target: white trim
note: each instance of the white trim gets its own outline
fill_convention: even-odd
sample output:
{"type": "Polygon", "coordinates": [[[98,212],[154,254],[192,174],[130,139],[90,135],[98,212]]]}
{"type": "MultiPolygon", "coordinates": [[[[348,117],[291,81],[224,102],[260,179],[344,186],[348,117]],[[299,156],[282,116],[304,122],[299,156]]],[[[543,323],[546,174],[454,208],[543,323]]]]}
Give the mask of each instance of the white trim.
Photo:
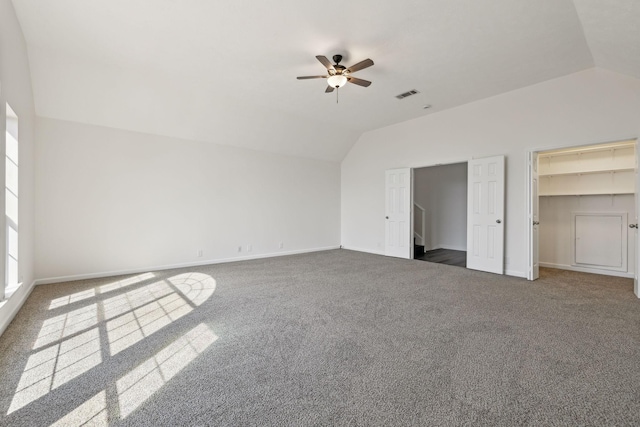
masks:
{"type": "Polygon", "coordinates": [[[449,160],[442,162],[433,164],[429,164],[420,166],[413,166],[410,168],[415,169],[419,169],[432,167],[441,166],[447,166],[459,164],[463,163],[467,163],[470,161],[468,160],[473,160],[473,157],[469,158],[470,157],[466,157],[466,158],[458,160],[449,160]]]}
{"type": "Polygon", "coordinates": [[[174,269],[201,266],[240,261],[268,258],[291,255],[339,249],[341,246],[324,247],[298,250],[283,252],[263,254],[230,258],[213,259],[204,261],[183,263],[150,267],[92,273],[38,279],[34,281],[35,285],[42,285],[81,280],[116,276],[174,269]]]}
{"type": "Polygon", "coordinates": [[[562,264],[557,264],[551,263],[539,262],[540,267],[552,268],[566,270],[588,273],[604,275],[619,277],[630,278],[634,278],[634,273],[616,271],[614,270],[606,270],[602,269],[581,267],[562,264]]]}
{"type": "Polygon", "coordinates": [[[35,285],[35,281],[33,281],[24,292],[22,298],[14,296],[21,293],[19,292],[24,284],[15,288],[10,296],[0,302],[0,336],[2,335],[15,317],[31,293],[35,285]],[[6,306],[11,305],[15,305],[7,315],[3,312],[6,306]]]}

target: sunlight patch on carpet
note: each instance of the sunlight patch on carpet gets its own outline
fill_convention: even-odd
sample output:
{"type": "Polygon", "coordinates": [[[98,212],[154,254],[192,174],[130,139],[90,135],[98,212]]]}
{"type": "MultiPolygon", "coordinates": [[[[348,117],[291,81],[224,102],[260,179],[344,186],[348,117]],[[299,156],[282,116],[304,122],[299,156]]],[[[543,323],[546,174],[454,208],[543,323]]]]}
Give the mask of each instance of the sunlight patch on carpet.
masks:
{"type": "Polygon", "coordinates": [[[51,427],[85,426],[108,426],[108,415],[106,401],[106,392],[102,391],[90,399],[81,404],[80,406],[51,425],[51,427]]]}
{"type": "Polygon", "coordinates": [[[63,341],[59,344],[48,347],[31,355],[28,360],[9,409],[8,414],[13,412],[44,396],[52,390],[64,384],[81,375],[102,362],[98,328],[93,328],[88,331],[63,341]]]}
{"type": "Polygon", "coordinates": [[[110,353],[112,356],[128,348],[178,319],[191,312],[193,309],[182,297],[175,293],[173,293],[157,300],[149,303],[107,322],[106,326],[110,349],[110,353]]]}
{"type": "Polygon", "coordinates": [[[83,291],[75,293],[62,297],[52,300],[49,306],[49,310],[58,308],[80,301],[94,297],[96,294],[95,289],[88,289],[83,291]]]}
{"type": "Polygon", "coordinates": [[[149,272],[141,274],[135,276],[120,280],[109,284],[101,285],[98,289],[101,294],[116,290],[121,289],[125,287],[140,283],[144,281],[152,279],[156,277],[154,273],[149,272]]]}
{"type": "Polygon", "coordinates": [[[216,281],[211,276],[201,273],[187,273],[169,278],[168,281],[177,288],[197,306],[201,305],[204,302],[214,293],[216,286],[216,281]]]}
{"type": "MultiPolygon", "coordinates": [[[[36,404],[54,390],[86,374],[122,351],[133,347],[148,337],[187,315],[212,296],[217,283],[211,276],[200,273],[187,273],[145,284],[156,277],[153,273],[146,273],[52,299],[48,304],[48,310],[55,310],[55,315],[43,321],[13,396],[7,415],[36,404]],[[101,295],[108,292],[114,295],[101,295]]],[[[206,325],[201,323],[131,371],[120,377],[116,384],[121,417],[126,417],[192,361],[218,338],[206,325]]],[[[111,415],[106,403],[106,391],[102,391],[81,404],[56,422],[57,425],[105,425],[111,415]]]]}
{"type": "Polygon", "coordinates": [[[118,396],[121,418],[125,418],[146,401],[214,342],[218,339],[208,326],[201,323],[152,357],[118,380],[117,385],[118,396]]]}
{"type": "Polygon", "coordinates": [[[45,320],[40,330],[33,348],[35,349],[55,342],[61,339],[94,326],[98,323],[97,311],[98,309],[97,304],[94,303],[45,320]]]}

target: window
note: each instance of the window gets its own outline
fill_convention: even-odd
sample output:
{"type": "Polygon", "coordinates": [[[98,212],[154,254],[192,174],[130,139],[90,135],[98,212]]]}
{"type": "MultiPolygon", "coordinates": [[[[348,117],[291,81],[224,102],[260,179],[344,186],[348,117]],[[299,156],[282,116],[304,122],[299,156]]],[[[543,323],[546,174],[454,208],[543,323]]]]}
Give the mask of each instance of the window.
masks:
{"type": "Polygon", "coordinates": [[[6,263],[5,267],[6,275],[5,281],[7,289],[15,286],[19,284],[18,261],[18,117],[8,103],[6,106],[6,133],[5,146],[6,150],[5,171],[5,201],[6,223],[6,263]]]}

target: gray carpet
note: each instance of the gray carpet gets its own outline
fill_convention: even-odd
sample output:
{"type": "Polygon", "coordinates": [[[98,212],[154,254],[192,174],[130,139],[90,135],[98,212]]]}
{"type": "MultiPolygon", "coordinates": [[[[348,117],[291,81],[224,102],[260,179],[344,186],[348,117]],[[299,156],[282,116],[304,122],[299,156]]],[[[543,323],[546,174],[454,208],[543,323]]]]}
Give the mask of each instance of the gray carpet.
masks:
{"type": "Polygon", "coordinates": [[[68,425],[367,425],[640,425],[640,303],[632,293],[632,280],[556,270],[542,270],[540,280],[533,282],[421,261],[401,260],[343,250],[316,253],[37,287],[0,340],[0,424],[15,426],[68,425]]]}

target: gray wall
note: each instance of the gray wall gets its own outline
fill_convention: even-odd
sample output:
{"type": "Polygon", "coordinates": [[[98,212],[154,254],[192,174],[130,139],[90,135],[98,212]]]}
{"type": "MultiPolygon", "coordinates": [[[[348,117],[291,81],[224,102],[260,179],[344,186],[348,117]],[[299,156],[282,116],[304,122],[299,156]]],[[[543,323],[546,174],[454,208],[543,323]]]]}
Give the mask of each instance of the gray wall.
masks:
{"type": "Polygon", "coordinates": [[[461,250],[466,250],[467,192],[467,162],[454,164],[414,169],[414,201],[426,210],[426,238],[425,245],[427,250],[441,248],[461,250]]]}

